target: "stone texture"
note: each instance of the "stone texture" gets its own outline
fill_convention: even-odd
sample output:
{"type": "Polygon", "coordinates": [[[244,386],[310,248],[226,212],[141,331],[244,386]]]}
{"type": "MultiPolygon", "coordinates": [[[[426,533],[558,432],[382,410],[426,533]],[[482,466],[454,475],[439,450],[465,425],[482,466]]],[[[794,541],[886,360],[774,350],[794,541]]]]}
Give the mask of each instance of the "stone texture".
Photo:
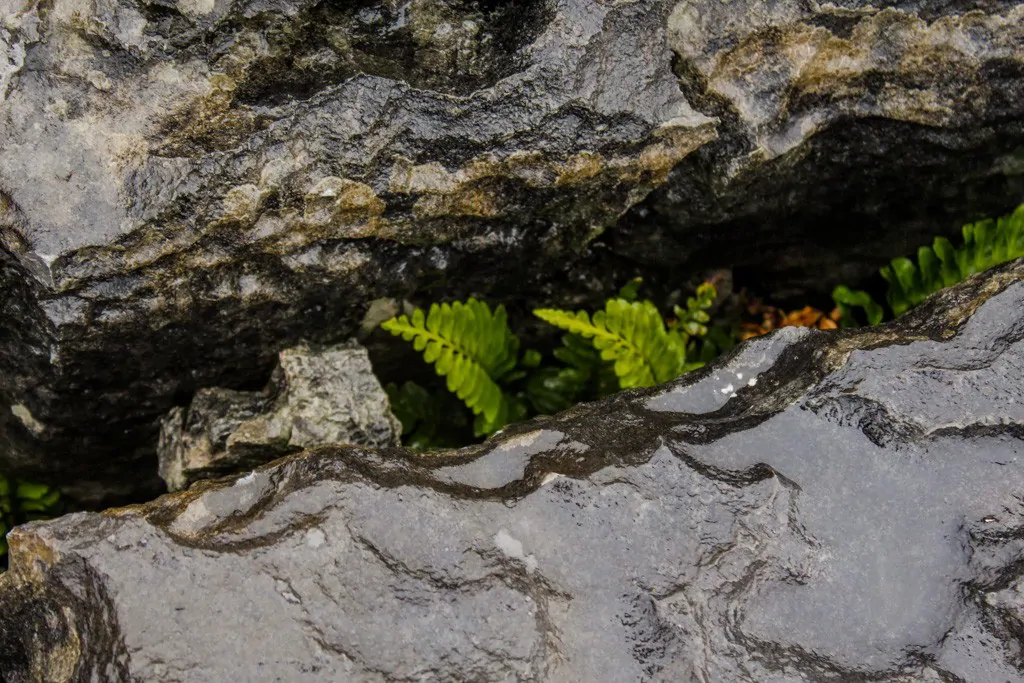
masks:
{"type": "Polygon", "coordinates": [[[667,21],[667,40],[677,58],[673,67],[691,104],[718,119],[718,140],[687,157],[652,195],[608,238],[617,252],[675,267],[715,262],[725,253],[729,264],[744,267],[746,277],[771,281],[776,297],[801,297],[808,291],[858,279],[877,258],[879,241],[885,245],[882,260],[913,251],[949,224],[949,206],[975,207],[966,213],[977,216],[986,195],[994,199],[988,211],[1003,212],[1024,196],[1024,126],[1019,111],[1024,73],[1024,6],[1017,2],[997,7],[983,2],[922,1],[805,3],[797,0],[720,2],[695,1],[676,3],[667,21]],[[976,125],[990,116],[992,125],[976,125]]]}
{"type": "Polygon", "coordinates": [[[301,0],[117,0],[99,3],[0,0],[0,438],[0,470],[56,478],[80,500],[144,493],[155,486],[156,419],[204,386],[258,386],[280,350],[302,339],[325,343],[351,337],[370,302],[380,297],[482,295],[517,303],[567,304],[605,294],[637,270],[659,266],[671,278],[696,265],[736,265],[770,274],[782,291],[862,276],[889,257],[973,216],[1013,206],[1024,197],[1023,5],[1006,0],[981,3],[905,1],[878,6],[859,0],[840,3],[576,0],[365,0],[339,4],[301,0]]]}
{"type": "Polygon", "coordinates": [[[229,482],[205,483],[141,506],[23,526],[11,533],[12,568],[0,581],[0,668],[6,681],[406,681],[410,680],[581,681],[1024,681],[1024,542],[1024,260],[940,294],[897,323],[847,334],[789,327],[746,343],[720,362],[665,386],[627,393],[547,419],[516,426],[485,444],[441,457],[352,447],[309,449],[229,482]]]}
{"type": "Polygon", "coordinates": [[[355,343],[320,349],[301,346],[280,352],[278,365],[268,386],[261,392],[245,392],[219,388],[200,389],[187,408],[174,408],[162,422],[158,451],[160,475],[170,491],[180,490],[199,480],[250,469],[279,457],[316,445],[399,446],[402,428],[391,412],[387,396],[374,374],[366,350],[355,343]]]}

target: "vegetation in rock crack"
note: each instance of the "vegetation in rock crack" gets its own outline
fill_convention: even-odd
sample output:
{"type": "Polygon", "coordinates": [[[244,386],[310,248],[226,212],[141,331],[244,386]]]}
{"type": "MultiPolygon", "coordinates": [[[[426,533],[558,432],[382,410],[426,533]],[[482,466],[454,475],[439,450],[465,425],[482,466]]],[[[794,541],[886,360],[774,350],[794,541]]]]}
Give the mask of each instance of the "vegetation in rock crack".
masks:
{"type": "MultiPolygon", "coordinates": [[[[505,308],[499,305],[493,312],[486,303],[471,298],[465,302],[432,304],[427,312],[417,308],[411,316],[401,315],[384,322],[382,328],[412,344],[446,381],[448,390],[457,396],[476,417],[474,431],[477,436],[491,434],[505,424],[525,416],[524,407],[518,397],[505,390],[526,374],[526,369],[536,367],[540,355],[531,349],[519,354],[519,341],[509,328],[505,308]]],[[[410,388],[407,402],[415,402],[415,389],[410,388]]]]}
{"type": "MultiPolygon", "coordinates": [[[[519,338],[509,328],[504,307],[493,309],[479,300],[431,305],[426,312],[418,309],[383,322],[382,328],[410,343],[446,382],[447,389],[473,414],[473,434],[477,437],[490,435],[506,425],[534,415],[556,413],[584,400],[590,400],[627,388],[653,386],[701,366],[734,341],[732,336],[720,329],[709,335],[709,310],[716,297],[715,287],[707,282],[666,320],[651,301],[636,301],[639,280],[634,280],[596,312],[536,309],[535,316],[567,332],[558,347],[545,354],[533,349],[520,350],[519,338]]],[[[387,387],[393,410],[402,423],[407,444],[420,448],[459,445],[458,429],[468,421],[459,419],[457,406],[408,381],[400,387],[393,384],[387,387]]]]}
{"type": "MultiPolygon", "coordinates": [[[[457,447],[534,415],[558,413],[579,402],[593,400],[627,388],[652,386],[702,366],[739,341],[785,326],[796,325],[827,329],[877,323],[902,314],[936,292],[976,273],[1024,255],[1024,208],[1023,204],[1008,216],[965,225],[961,247],[942,237],[918,250],[916,261],[902,256],[880,270],[888,286],[885,308],[867,292],[840,285],[832,294],[837,308],[829,314],[811,307],[789,312],[756,302],[745,311],[759,320],[736,325],[711,322],[710,312],[718,292],[710,281],[698,287],[695,294],[665,318],[650,300],[638,300],[640,278],[631,281],[595,313],[544,308],[533,311],[538,318],[566,332],[557,347],[543,352],[521,348],[519,338],[510,330],[504,306],[494,308],[476,299],[432,306],[387,320],[381,327],[411,344],[445,381],[448,392],[435,393],[413,382],[387,386],[391,408],[402,424],[405,443],[413,448],[457,447]]],[[[7,561],[6,533],[16,524],[63,514],[67,505],[55,487],[0,476],[0,560],[7,561]]]]}
{"type": "Polygon", "coordinates": [[[462,446],[469,441],[465,433],[471,424],[473,437],[488,436],[508,424],[539,414],[554,414],[580,402],[599,398],[623,389],[664,383],[704,364],[739,341],[791,324],[826,329],[879,323],[889,317],[898,317],[933,293],[998,264],[1024,255],[1024,204],[1010,215],[963,226],[963,244],[957,248],[943,236],[918,251],[916,261],[900,256],[880,271],[887,283],[886,308],[865,291],[839,285],[832,294],[836,307],[830,314],[811,307],[789,312],[755,302],[745,312],[761,320],[734,325],[712,324],[709,313],[718,292],[711,282],[702,284],[683,307],[677,305],[666,319],[650,300],[638,300],[640,279],[630,282],[596,312],[540,308],[533,312],[538,318],[566,332],[558,346],[545,352],[520,349],[519,339],[509,328],[505,309],[474,300],[431,305],[427,313],[419,309],[384,322],[382,327],[410,342],[446,381],[449,394],[440,395],[412,382],[387,387],[393,410],[402,423],[405,442],[415,448],[462,446]]]}
{"type": "Polygon", "coordinates": [[[6,534],[16,525],[36,520],[53,518],[63,513],[65,505],[58,489],[47,485],[9,478],[0,474],[0,556],[6,557],[7,549],[6,534]]]}
{"type": "MultiPolygon", "coordinates": [[[[925,300],[928,296],[969,276],[1024,255],[1024,203],[1012,213],[994,220],[988,219],[963,226],[963,244],[956,248],[946,237],[936,237],[931,246],[923,246],[918,249],[916,262],[906,257],[895,258],[881,270],[881,274],[888,284],[886,299],[892,317],[897,317],[925,300]]],[[[833,291],[833,298],[841,313],[841,325],[854,326],[862,322],[872,325],[880,323],[886,316],[886,310],[865,291],[839,286],[833,291]]]]}

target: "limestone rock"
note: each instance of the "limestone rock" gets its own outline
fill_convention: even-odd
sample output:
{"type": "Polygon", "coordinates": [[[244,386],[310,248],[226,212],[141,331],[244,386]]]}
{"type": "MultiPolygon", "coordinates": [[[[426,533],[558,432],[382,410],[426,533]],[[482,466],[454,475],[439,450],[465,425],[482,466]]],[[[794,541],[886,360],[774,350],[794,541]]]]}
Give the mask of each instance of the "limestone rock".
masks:
{"type": "Polygon", "coordinates": [[[701,263],[770,271],[781,289],[856,280],[884,260],[970,218],[1014,205],[1023,198],[1024,8],[1012,0],[972,3],[846,0],[837,4],[702,0],[362,0],[345,4],[304,0],[0,1],[0,471],[56,479],[79,500],[143,494],[155,486],[156,420],[200,388],[250,386],[272,368],[277,352],[304,339],[325,344],[352,336],[370,302],[380,297],[460,297],[469,294],[550,306],[592,300],[646,267],[674,277],[701,263]]]}
{"type": "Polygon", "coordinates": [[[743,344],[728,358],[666,386],[631,392],[511,429],[489,442],[445,457],[352,447],[310,449],[228,482],[206,482],[143,506],[28,525],[11,533],[12,567],[0,580],[0,668],[6,681],[276,681],[370,680],[795,682],[800,681],[1024,681],[1021,659],[1024,503],[1024,260],[944,292],[895,324],[849,333],[787,328],[743,344]]]}
{"type": "Polygon", "coordinates": [[[198,480],[252,468],[274,459],[312,446],[328,444],[351,444],[382,447],[400,445],[401,426],[391,412],[387,396],[374,374],[366,350],[358,345],[343,345],[322,349],[299,346],[279,353],[279,364],[268,387],[262,392],[245,392],[214,388],[200,390],[187,408],[174,408],[163,421],[158,449],[161,477],[171,491],[181,490],[198,480]]]}

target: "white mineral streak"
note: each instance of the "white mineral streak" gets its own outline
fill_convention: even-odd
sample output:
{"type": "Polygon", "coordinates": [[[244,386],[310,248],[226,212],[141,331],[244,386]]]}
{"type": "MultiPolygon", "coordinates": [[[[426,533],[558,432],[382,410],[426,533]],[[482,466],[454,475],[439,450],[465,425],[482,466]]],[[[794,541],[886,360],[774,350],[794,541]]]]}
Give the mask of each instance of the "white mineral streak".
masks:
{"type": "Polygon", "coordinates": [[[534,555],[526,555],[521,541],[513,537],[506,529],[502,528],[497,532],[493,538],[494,543],[503,554],[510,558],[522,561],[525,565],[528,573],[532,573],[538,568],[538,563],[534,555]]]}

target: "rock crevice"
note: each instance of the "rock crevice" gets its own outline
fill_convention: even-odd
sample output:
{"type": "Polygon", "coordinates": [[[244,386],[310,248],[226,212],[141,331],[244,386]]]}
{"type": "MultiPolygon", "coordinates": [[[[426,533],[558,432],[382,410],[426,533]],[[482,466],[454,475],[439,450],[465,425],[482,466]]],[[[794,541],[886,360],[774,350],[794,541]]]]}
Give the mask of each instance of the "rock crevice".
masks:
{"type": "Polygon", "coordinates": [[[974,9],[907,2],[880,9],[855,2],[824,9],[789,0],[768,5],[659,1],[537,0],[511,5],[483,0],[364,0],[344,7],[308,0],[160,4],[124,0],[84,8],[71,0],[11,7],[0,29],[0,237],[3,317],[0,321],[0,470],[62,483],[83,502],[147,494],[160,484],[152,474],[157,418],[204,386],[249,387],[267,376],[279,351],[300,342],[332,343],[354,335],[369,303],[379,298],[482,296],[528,306],[593,302],[609,292],[609,277],[645,271],[666,276],[705,266],[738,265],[786,295],[856,281],[883,261],[983,213],[997,213],[1024,197],[1021,5],[1006,0],[974,9]],[[8,410],[16,405],[42,429],[42,438],[8,410]]]}
{"type": "Polygon", "coordinates": [[[141,506],[26,525],[11,533],[12,569],[0,579],[0,601],[26,609],[0,610],[0,667],[7,680],[84,680],[100,669],[110,681],[237,680],[411,679],[544,680],[912,681],[1022,681],[1021,494],[1024,481],[1024,390],[1017,374],[1024,363],[1024,260],[940,293],[896,323],[849,333],[786,328],[748,343],[707,368],[660,387],[630,392],[511,428],[484,444],[443,455],[384,449],[321,447],[290,456],[231,480],[204,483],[141,506]],[[55,614],[57,629],[35,629],[20,616],[55,614]]]}

